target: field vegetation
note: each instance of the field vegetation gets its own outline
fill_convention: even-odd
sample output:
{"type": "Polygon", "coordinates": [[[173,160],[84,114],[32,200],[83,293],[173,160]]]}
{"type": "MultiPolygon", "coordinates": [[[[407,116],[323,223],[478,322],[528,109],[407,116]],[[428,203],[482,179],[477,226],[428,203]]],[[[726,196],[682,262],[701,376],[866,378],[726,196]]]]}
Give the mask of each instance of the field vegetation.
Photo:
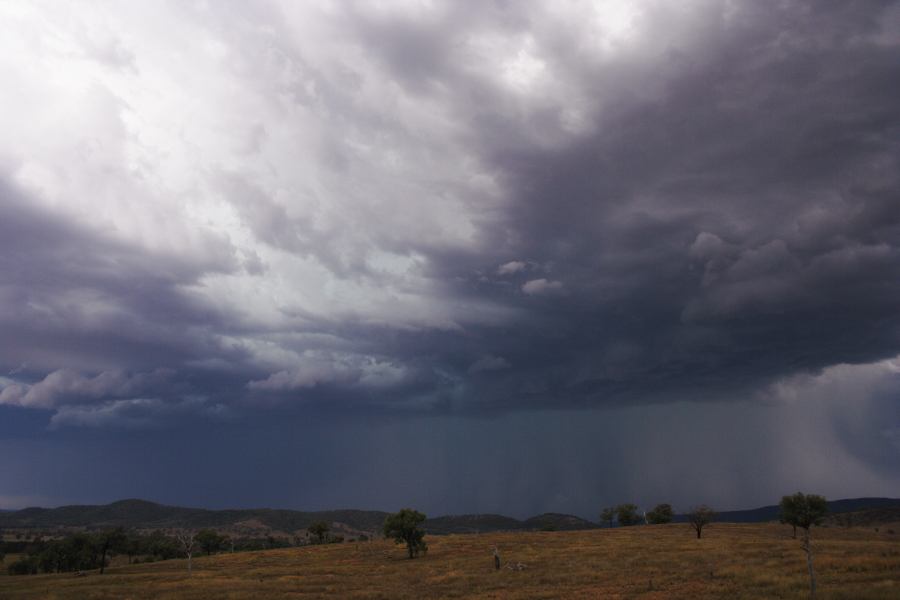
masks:
{"type": "MultiPolygon", "coordinates": [[[[110,566],[103,576],[94,570],[78,578],[71,573],[0,578],[0,598],[15,600],[37,599],[252,598],[280,599],[330,597],[353,598],[659,598],[808,598],[809,590],[806,557],[790,526],[775,524],[709,524],[700,540],[684,522],[661,525],[558,532],[516,532],[428,537],[428,553],[409,561],[407,549],[386,539],[194,557],[192,575],[188,575],[185,560],[179,559],[146,564],[110,566]],[[501,569],[495,570],[493,547],[501,556],[501,569]]],[[[876,528],[816,527],[814,534],[819,599],[892,599],[900,597],[900,533],[900,528],[883,524],[876,528]]]]}

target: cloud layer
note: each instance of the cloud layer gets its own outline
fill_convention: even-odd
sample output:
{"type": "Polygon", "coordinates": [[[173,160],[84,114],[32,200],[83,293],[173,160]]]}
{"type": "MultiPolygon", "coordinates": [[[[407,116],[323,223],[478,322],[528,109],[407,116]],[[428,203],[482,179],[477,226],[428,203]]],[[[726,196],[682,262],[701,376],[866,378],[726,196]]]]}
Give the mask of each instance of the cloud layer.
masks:
{"type": "MultiPolygon", "coordinates": [[[[0,8],[0,127],[0,405],[45,410],[56,429],[165,427],[184,418],[282,419],[281,415],[512,415],[532,409],[621,409],[631,406],[774,401],[771,390],[836,369],[873,368],[900,354],[900,81],[898,4],[794,1],[770,4],[693,0],[674,4],[651,2],[486,3],[477,9],[451,2],[213,5],[124,3],[104,8],[16,2],[0,8]]],[[[879,437],[878,448],[896,447],[896,432],[879,437]]],[[[875,392],[857,387],[847,406],[875,392]]]]}

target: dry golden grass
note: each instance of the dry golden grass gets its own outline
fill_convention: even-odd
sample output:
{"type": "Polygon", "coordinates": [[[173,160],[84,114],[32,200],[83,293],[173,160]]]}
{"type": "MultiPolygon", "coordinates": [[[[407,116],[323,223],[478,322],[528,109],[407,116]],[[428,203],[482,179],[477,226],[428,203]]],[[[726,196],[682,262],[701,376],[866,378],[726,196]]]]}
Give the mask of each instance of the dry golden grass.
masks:
{"type": "MultiPolygon", "coordinates": [[[[407,561],[403,548],[379,541],[222,555],[194,560],[194,573],[189,578],[184,560],[110,568],[104,576],[94,573],[78,579],[71,574],[10,577],[0,578],[0,599],[24,599],[260,598],[275,599],[328,597],[351,598],[550,598],[694,598],[806,598],[809,592],[804,556],[798,540],[791,540],[789,528],[772,524],[713,524],[698,541],[685,524],[576,532],[503,533],[429,538],[428,556],[407,561]],[[493,570],[492,545],[498,545],[505,564],[518,561],[527,564],[525,571],[493,570]]],[[[900,536],[867,529],[815,529],[820,599],[900,599],[900,536]]]]}

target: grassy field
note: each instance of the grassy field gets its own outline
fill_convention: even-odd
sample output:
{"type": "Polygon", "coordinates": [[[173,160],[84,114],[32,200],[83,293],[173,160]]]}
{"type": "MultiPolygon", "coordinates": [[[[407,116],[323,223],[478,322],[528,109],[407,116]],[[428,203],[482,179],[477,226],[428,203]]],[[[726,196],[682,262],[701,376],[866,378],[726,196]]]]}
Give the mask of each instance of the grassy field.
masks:
{"type": "MultiPolygon", "coordinates": [[[[104,576],[93,571],[83,578],[71,574],[0,577],[1,599],[260,598],[275,599],[327,597],[352,598],[693,598],[808,598],[805,558],[798,540],[790,539],[790,528],[771,524],[713,524],[704,530],[704,539],[697,540],[686,524],[672,524],[607,530],[491,534],[430,537],[428,556],[409,561],[403,549],[384,540],[221,555],[195,559],[193,575],[188,577],[184,560],[109,568],[104,576]],[[505,563],[522,562],[525,569],[494,571],[491,549],[496,544],[505,563]]],[[[900,535],[871,529],[816,528],[815,532],[820,599],[900,599],[900,535]]]]}

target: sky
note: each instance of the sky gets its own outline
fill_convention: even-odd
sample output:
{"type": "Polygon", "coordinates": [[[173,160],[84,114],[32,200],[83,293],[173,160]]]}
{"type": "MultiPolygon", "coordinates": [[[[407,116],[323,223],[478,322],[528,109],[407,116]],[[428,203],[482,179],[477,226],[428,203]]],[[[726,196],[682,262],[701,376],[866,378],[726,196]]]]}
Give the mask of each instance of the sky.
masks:
{"type": "Polygon", "coordinates": [[[419,509],[429,514],[498,513],[522,517],[553,510],[595,519],[602,506],[626,502],[735,509],[771,504],[798,490],[836,498],[900,494],[900,2],[867,1],[648,0],[443,2],[435,0],[340,2],[52,2],[13,0],[0,8],[0,508],[104,502],[133,497],[201,507],[419,509]]]}

